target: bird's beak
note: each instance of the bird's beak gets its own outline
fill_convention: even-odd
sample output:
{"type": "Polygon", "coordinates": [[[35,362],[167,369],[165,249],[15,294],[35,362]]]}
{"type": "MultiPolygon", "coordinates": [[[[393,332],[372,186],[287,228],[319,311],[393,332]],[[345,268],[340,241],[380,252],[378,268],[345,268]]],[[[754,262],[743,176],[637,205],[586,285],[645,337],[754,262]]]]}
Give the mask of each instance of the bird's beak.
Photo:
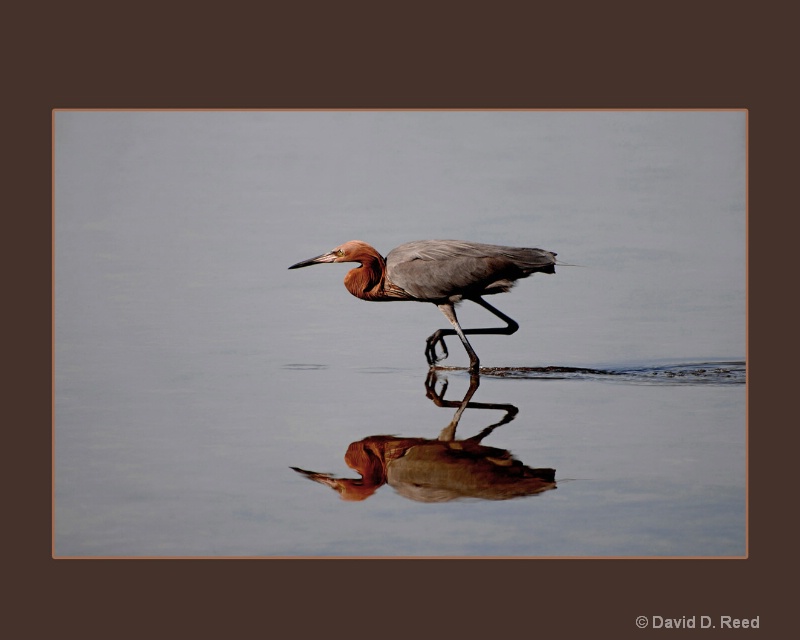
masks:
{"type": "Polygon", "coordinates": [[[330,474],[314,472],[305,470],[295,467],[289,467],[296,472],[315,482],[319,483],[334,489],[342,500],[349,501],[362,501],[369,497],[379,488],[380,484],[369,484],[365,485],[362,479],[336,478],[330,474]]]}
{"type": "Polygon", "coordinates": [[[339,481],[331,475],[333,474],[314,472],[305,470],[295,467],[290,467],[291,469],[313,481],[330,487],[336,489],[339,481]]]}
{"type": "Polygon", "coordinates": [[[334,262],[337,256],[334,252],[330,252],[316,257],[299,262],[289,267],[289,269],[295,269],[322,263],[329,263],[334,262]]]}

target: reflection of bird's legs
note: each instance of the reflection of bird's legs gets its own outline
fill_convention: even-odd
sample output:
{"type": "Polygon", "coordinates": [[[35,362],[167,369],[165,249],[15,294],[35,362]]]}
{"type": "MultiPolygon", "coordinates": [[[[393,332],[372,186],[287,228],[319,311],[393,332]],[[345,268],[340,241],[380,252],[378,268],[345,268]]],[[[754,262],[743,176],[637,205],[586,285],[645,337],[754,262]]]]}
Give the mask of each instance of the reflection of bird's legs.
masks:
{"type": "Polygon", "coordinates": [[[449,383],[446,376],[441,376],[441,392],[437,393],[436,386],[440,379],[439,375],[435,369],[429,369],[425,379],[426,397],[432,400],[436,406],[443,407],[458,407],[466,401],[468,402],[474,395],[480,384],[480,376],[477,374],[470,375],[470,384],[463,400],[446,400],[444,399],[449,383]]]}
{"type": "Polygon", "coordinates": [[[511,335],[518,330],[519,324],[488,303],[480,297],[469,298],[501,319],[506,323],[506,327],[488,328],[462,329],[457,320],[453,304],[449,302],[437,305],[453,326],[453,329],[441,329],[436,331],[427,339],[425,352],[429,365],[433,366],[441,359],[446,358],[449,354],[443,338],[448,335],[458,335],[470,358],[470,371],[479,371],[479,359],[466,338],[467,334],[473,335],[478,334],[486,335],[491,334],[511,335]],[[437,343],[441,344],[443,353],[441,357],[437,356],[435,347],[437,343]]]}
{"type": "Polygon", "coordinates": [[[476,435],[469,438],[466,440],[479,443],[495,429],[500,426],[508,423],[512,421],[518,413],[518,409],[516,406],[508,404],[503,405],[499,404],[493,404],[482,408],[502,409],[506,411],[506,415],[498,422],[488,426],[476,435]]]}
{"type": "MultiPolygon", "coordinates": [[[[463,399],[460,403],[450,402],[450,405],[459,405],[451,421],[441,432],[438,438],[441,441],[453,441],[455,437],[456,428],[465,409],[470,405],[470,401],[477,390],[480,383],[480,377],[474,374],[470,379],[470,385],[468,390],[463,399]]],[[[443,398],[446,386],[443,386],[443,390],[439,400],[442,403],[438,406],[443,406],[446,402],[443,398]]]]}
{"type": "Polygon", "coordinates": [[[430,399],[438,406],[446,406],[444,403],[444,397],[449,383],[445,376],[442,380],[442,385],[440,394],[436,392],[436,385],[439,379],[435,369],[431,368],[428,372],[425,383],[426,393],[426,397],[430,399]]]}
{"type": "Polygon", "coordinates": [[[426,377],[425,385],[426,389],[426,396],[434,402],[438,407],[457,407],[456,413],[448,426],[443,429],[438,439],[448,441],[454,439],[456,427],[464,410],[468,408],[473,409],[484,409],[501,410],[506,412],[501,420],[485,428],[476,435],[466,439],[468,441],[479,442],[499,426],[509,423],[516,417],[518,410],[516,406],[509,404],[470,402],[480,384],[480,376],[476,374],[470,375],[470,386],[462,401],[444,400],[448,385],[447,377],[442,378],[441,392],[436,393],[436,385],[440,378],[434,369],[430,369],[426,377]]]}

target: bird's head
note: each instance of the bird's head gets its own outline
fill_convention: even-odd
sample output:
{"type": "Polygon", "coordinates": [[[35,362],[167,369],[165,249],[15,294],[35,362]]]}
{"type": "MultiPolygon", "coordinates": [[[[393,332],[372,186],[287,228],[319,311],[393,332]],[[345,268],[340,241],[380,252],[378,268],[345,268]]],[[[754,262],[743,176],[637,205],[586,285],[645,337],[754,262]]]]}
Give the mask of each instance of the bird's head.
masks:
{"type": "Polygon", "coordinates": [[[367,243],[357,240],[351,240],[335,248],[329,252],[297,263],[289,267],[289,269],[295,269],[322,263],[343,262],[360,262],[381,257],[379,253],[367,243]]]}

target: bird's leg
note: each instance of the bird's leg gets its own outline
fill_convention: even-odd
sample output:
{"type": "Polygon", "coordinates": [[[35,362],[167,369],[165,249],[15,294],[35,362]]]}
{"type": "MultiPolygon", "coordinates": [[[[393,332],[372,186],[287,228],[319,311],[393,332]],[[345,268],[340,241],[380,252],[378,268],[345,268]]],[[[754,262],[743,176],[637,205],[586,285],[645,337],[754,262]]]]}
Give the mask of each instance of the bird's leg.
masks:
{"type": "Polygon", "coordinates": [[[437,305],[455,328],[438,330],[427,339],[426,350],[426,355],[430,366],[434,366],[439,359],[436,354],[435,345],[441,343],[445,358],[448,354],[444,341],[444,336],[451,335],[458,335],[465,347],[470,357],[470,370],[474,372],[478,370],[479,363],[478,359],[466,338],[467,334],[493,334],[510,335],[517,331],[519,327],[518,323],[491,305],[480,297],[469,298],[507,323],[505,327],[491,328],[461,329],[456,318],[454,309],[452,304],[448,303],[437,305]]]}
{"type": "Polygon", "coordinates": [[[516,332],[519,328],[519,324],[480,297],[470,298],[469,299],[483,307],[507,323],[507,327],[496,328],[474,329],[467,329],[464,333],[471,334],[497,334],[510,335],[516,332]]]}
{"type": "Polygon", "coordinates": [[[479,360],[477,355],[471,346],[458,322],[453,304],[449,302],[437,305],[438,307],[453,326],[452,330],[445,329],[439,330],[428,338],[428,347],[426,351],[430,365],[436,364],[435,347],[436,342],[440,342],[444,345],[443,336],[457,334],[469,356],[470,362],[469,371],[474,372],[479,371],[479,360]]]}

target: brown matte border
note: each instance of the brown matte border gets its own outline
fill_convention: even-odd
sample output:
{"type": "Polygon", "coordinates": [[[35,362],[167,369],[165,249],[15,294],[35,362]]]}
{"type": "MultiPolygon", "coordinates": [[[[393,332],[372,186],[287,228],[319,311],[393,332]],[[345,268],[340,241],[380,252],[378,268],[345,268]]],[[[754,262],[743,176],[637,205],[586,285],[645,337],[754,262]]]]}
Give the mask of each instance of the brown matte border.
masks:
{"type": "MultiPolygon", "coordinates": [[[[84,638],[239,637],[267,636],[317,638],[346,635],[474,637],[552,633],[568,639],[608,633],[618,638],[646,636],[634,626],[636,615],[760,617],[761,629],[791,629],[791,596],[771,574],[788,566],[796,555],[793,530],[785,514],[796,502],[780,490],[789,483],[791,428],[786,428],[781,362],[789,322],[770,310],[788,286],[790,250],[781,246],[781,213],[798,210],[789,176],[798,108],[788,91],[797,46],[787,9],[688,4],[670,3],[661,9],[620,2],[571,5],[475,11],[467,2],[447,10],[407,6],[381,13],[367,7],[349,17],[340,4],[321,5],[320,9],[264,9],[265,15],[250,15],[232,9],[149,12],[140,5],[113,18],[71,5],[34,14],[18,7],[10,11],[4,115],[8,238],[25,238],[7,249],[8,317],[12,318],[6,390],[12,401],[6,425],[6,485],[12,508],[4,526],[9,560],[3,575],[13,594],[5,601],[4,623],[14,638],[56,637],[73,630],[84,638]],[[138,560],[56,561],[51,558],[51,120],[53,108],[746,108],[749,112],[749,337],[748,345],[749,555],[748,560],[282,560],[138,560]]],[[[724,636],[708,630],[703,637],[724,636]]]]}

